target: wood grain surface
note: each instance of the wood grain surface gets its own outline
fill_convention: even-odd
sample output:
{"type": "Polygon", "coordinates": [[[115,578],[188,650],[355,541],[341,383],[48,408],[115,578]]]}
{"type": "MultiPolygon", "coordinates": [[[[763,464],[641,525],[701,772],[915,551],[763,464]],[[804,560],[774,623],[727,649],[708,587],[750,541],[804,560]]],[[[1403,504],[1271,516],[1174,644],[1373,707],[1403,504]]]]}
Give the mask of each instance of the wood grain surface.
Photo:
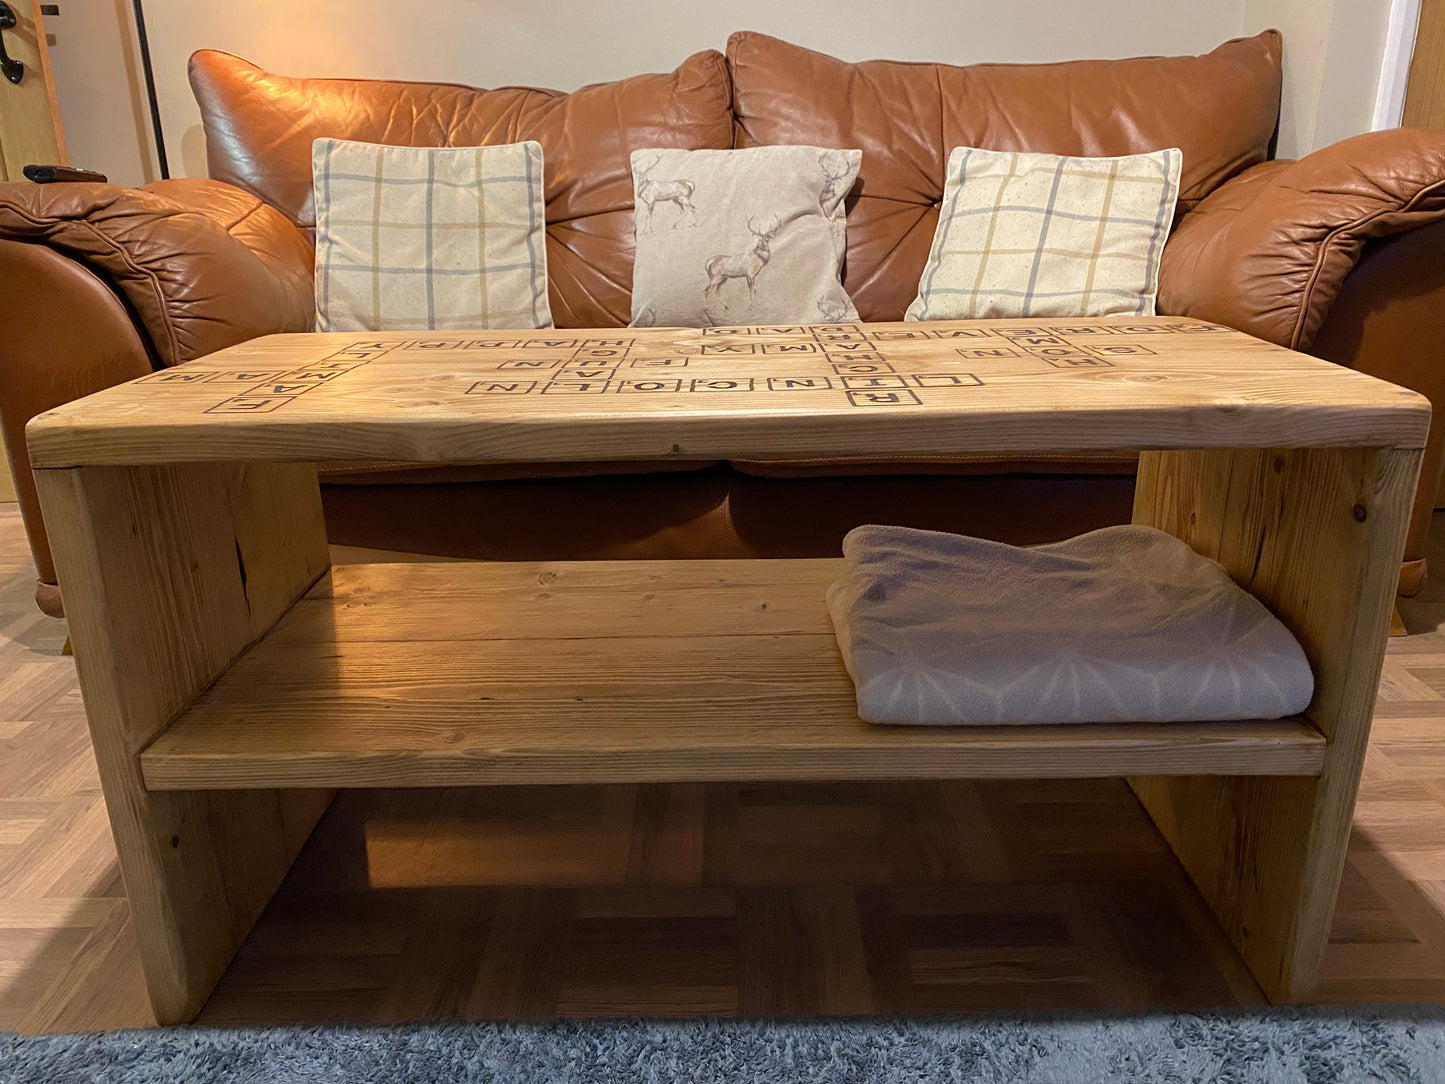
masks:
{"type": "Polygon", "coordinates": [[[1402,124],[1408,127],[1445,127],[1445,0],[1422,0],[1417,33],[1409,74],[1402,124]]]}
{"type": "Polygon", "coordinates": [[[862,722],[823,604],[823,589],[841,573],[841,560],[763,561],[364,565],[335,570],[144,752],[140,760],[150,789],[298,786],[435,786],[483,784],[823,779],[1017,778],[1115,776],[1132,772],[1306,775],[1318,772],[1325,753],[1323,737],[1303,720],[1026,727],[879,727],[862,722]]]}
{"type": "MultiPolygon", "coordinates": [[[[347,791],[339,796],[200,1013],[199,1023],[219,1026],[452,1020],[475,1013],[555,1016],[1095,1010],[1180,1011],[1263,1004],[1265,999],[1182,868],[1122,780],[638,785],[347,791]],[[541,890],[553,899],[519,934],[555,944],[562,962],[539,989],[498,968],[518,927],[507,915],[541,890]]],[[[16,506],[0,507],[0,1029],[25,1032],[98,1030],[154,1025],[71,658],[60,655],[66,626],[34,609],[32,566],[16,506]]],[[[1410,635],[1390,640],[1329,948],[1311,1001],[1346,1005],[1445,1003],[1445,652],[1445,585],[1433,583],[1401,605],[1410,635]]],[[[1428,557],[1445,568],[1445,518],[1436,517],[1428,557]]]]}
{"type": "Polygon", "coordinates": [[[1296,1001],[1313,989],[1328,936],[1394,603],[1399,563],[1420,464],[1420,452],[1403,450],[1304,449],[1166,452],[1141,455],[1134,520],[1168,531],[1219,563],[1287,625],[1304,649],[1316,678],[1314,696],[1305,716],[1328,738],[1324,771],[1310,780],[1232,776],[1132,779],[1137,794],[1198,885],[1269,997],[1296,1001]]]}
{"type": "Polygon", "coordinates": [[[3,32],[8,55],[26,65],[19,85],[3,84],[0,112],[0,180],[23,181],[23,166],[30,164],[66,164],[68,160],[56,98],[43,12],[39,0],[8,0],[18,25],[3,32]]]}
{"type": "Polygon", "coordinates": [[[194,1015],[284,875],[331,798],[329,792],[275,790],[156,793],[144,789],[136,754],[264,632],[322,573],[329,564],[315,471],[296,465],[178,466],[37,471],[37,485],[66,598],[66,613],[100,776],[154,1012],[161,1022],[183,1022],[194,1015]]]}
{"type": "Polygon", "coordinates": [[[471,333],[426,339],[411,335],[308,334],[258,339],[62,406],[30,422],[31,461],[38,467],[158,462],[367,460],[424,462],[745,459],[876,457],[1191,447],[1423,446],[1429,423],[1429,403],[1413,392],[1209,323],[1161,317],[1030,323],[984,321],[765,328],[669,329],[471,333]]]}

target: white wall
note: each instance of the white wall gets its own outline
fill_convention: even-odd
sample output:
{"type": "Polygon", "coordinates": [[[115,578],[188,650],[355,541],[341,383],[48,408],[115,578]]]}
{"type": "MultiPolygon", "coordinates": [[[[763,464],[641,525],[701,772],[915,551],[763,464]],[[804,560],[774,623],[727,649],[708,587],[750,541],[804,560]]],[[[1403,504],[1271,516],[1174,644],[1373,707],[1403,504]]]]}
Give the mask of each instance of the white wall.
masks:
{"type": "MultiPolygon", "coordinates": [[[[712,0],[628,0],[612,3],[571,0],[385,0],[264,0],[227,4],[207,0],[149,0],[146,9],[172,174],[205,174],[204,142],[185,72],[186,59],[197,47],[223,48],[282,73],[455,81],[488,87],[516,83],[565,89],[644,71],[668,70],[696,49],[722,48],[730,30],[760,30],[849,59],[884,57],[966,63],[984,60],[1021,61],[1204,52],[1228,38],[1274,26],[1285,32],[1285,80],[1278,154],[1289,158],[1371,127],[1390,7],[1409,0],[932,0],[712,0]]],[[[148,127],[130,23],[130,0],[61,0],[61,17],[50,20],[59,102],[73,161],[104,170],[122,184],[148,180],[148,127]]]]}
{"type": "Polygon", "coordinates": [[[1346,137],[1371,130],[1382,67],[1391,0],[1246,0],[1241,29],[1246,34],[1274,26],[1283,32],[1285,83],[1282,98],[1277,155],[1283,158],[1298,157],[1346,137]]]}
{"type": "Polygon", "coordinates": [[[46,30],[51,39],[50,52],[58,104],[71,164],[102,171],[119,184],[136,185],[155,178],[150,123],[134,36],[130,0],[60,0],[60,15],[46,17],[46,30]]]}
{"type": "MultiPolygon", "coordinates": [[[[226,49],[283,74],[425,79],[494,86],[516,83],[568,89],[641,72],[669,70],[693,51],[723,47],[730,31],[744,28],[766,32],[849,59],[882,57],[966,63],[985,60],[1026,61],[1202,52],[1239,33],[1246,0],[982,0],[792,0],[628,0],[624,3],[570,0],[446,0],[409,4],[402,0],[264,0],[226,4],[210,0],[148,0],[146,10],[172,175],[205,174],[204,143],[185,73],[186,58],[198,47],[226,49]]],[[[106,75],[107,92],[93,93],[77,63],[65,69],[61,108],[75,161],[106,170],[122,184],[141,181],[132,113],[123,88],[106,75]]],[[[113,24],[117,5],[129,9],[129,0],[61,0],[58,38],[95,17],[113,24]]]]}
{"type": "Polygon", "coordinates": [[[1327,146],[1349,136],[1370,130],[1379,83],[1388,22],[1389,3],[1385,0],[1334,0],[1333,11],[1313,135],[1308,147],[1314,149],[1327,146]]]}

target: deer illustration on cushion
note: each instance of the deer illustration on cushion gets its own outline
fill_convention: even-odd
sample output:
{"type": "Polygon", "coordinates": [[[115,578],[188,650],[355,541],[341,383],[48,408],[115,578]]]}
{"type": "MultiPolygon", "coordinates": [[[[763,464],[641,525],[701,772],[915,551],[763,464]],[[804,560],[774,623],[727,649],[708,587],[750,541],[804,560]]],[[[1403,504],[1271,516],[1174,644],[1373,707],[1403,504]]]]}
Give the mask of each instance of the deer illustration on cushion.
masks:
{"type": "Polygon", "coordinates": [[[757,277],[768,264],[771,257],[770,245],[781,224],[777,219],[767,220],[760,228],[751,216],[747,219],[747,228],[754,238],[754,243],[748,251],[738,254],[713,256],[705,262],[705,270],[709,281],[705,291],[706,296],[716,298],[727,281],[734,279],[743,279],[747,284],[750,301],[754,292],[757,277]]]}
{"type": "Polygon", "coordinates": [[[819,154],[818,159],[823,177],[824,183],[819,195],[819,207],[828,217],[834,217],[851,187],[851,177],[856,169],[846,153],[836,150],[826,150],[819,154]]]}
{"type": "Polygon", "coordinates": [[[782,145],[724,150],[637,149],[630,156],[636,227],[632,312],[633,326],[657,325],[702,327],[753,324],[837,322],[858,318],[839,281],[846,248],[845,201],[859,166],[861,151],[782,145]]]}
{"type": "Polygon", "coordinates": [[[647,207],[647,221],[650,229],[658,203],[672,203],[678,208],[678,214],[671,225],[674,229],[685,220],[696,224],[696,212],[691,200],[696,187],[695,183],[687,179],[653,180],[650,175],[663,158],[658,154],[647,166],[638,165],[634,170],[636,186],[635,191],[636,203],[647,207]]]}
{"type": "Polygon", "coordinates": [[[841,297],[833,297],[825,295],[816,301],[816,307],[827,323],[837,323],[856,318],[856,310],[853,310],[846,295],[841,297]]]}

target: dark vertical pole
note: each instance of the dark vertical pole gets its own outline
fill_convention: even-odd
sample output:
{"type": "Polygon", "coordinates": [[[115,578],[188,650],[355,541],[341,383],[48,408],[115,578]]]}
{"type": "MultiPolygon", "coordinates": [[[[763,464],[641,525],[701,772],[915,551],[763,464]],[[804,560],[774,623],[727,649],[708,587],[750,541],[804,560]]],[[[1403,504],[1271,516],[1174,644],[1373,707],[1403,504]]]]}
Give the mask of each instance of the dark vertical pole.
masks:
{"type": "Polygon", "coordinates": [[[169,174],[167,158],[155,83],[143,9],[142,0],[133,0],[134,16],[148,98],[159,171],[162,179],[169,179],[169,174]]]}

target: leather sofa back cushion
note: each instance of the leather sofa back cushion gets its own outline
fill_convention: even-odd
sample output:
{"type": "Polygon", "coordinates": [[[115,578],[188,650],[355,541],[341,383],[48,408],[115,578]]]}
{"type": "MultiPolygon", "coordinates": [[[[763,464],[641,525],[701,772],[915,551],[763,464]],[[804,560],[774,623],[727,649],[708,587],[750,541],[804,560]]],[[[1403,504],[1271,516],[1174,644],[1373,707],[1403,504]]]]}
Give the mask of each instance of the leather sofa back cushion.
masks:
{"type": "Polygon", "coordinates": [[[538,140],[544,151],[551,311],[558,326],[618,326],[627,324],[634,239],[630,152],[639,148],[727,149],[733,145],[730,79],[723,56],[715,51],[698,52],[670,74],[641,75],[568,93],[528,88],[479,89],[457,85],[338,79],[295,79],[273,75],[229,54],[204,49],[190,59],[190,80],[204,119],[210,175],[257,195],[307,229],[314,226],[310,149],[315,138],[326,137],[405,146],[470,146],[538,140]]]}
{"type": "Polygon", "coordinates": [[[1206,55],[1028,65],[983,64],[966,67],[886,61],[849,63],[756,33],[735,33],[728,42],[739,147],[800,143],[863,149],[860,178],[848,210],[848,248],[845,285],[865,321],[898,321],[915,295],[936,226],[949,153],[954,146],[1092,157],[1122,156],[1178,146],[1184,152],[1178,211],[1182,214],[1228,178],[1264,159],[1279,115],[1281,39],[1276,31],[1267,31],[1255,37],[1228,42],[1206,55]]]}

